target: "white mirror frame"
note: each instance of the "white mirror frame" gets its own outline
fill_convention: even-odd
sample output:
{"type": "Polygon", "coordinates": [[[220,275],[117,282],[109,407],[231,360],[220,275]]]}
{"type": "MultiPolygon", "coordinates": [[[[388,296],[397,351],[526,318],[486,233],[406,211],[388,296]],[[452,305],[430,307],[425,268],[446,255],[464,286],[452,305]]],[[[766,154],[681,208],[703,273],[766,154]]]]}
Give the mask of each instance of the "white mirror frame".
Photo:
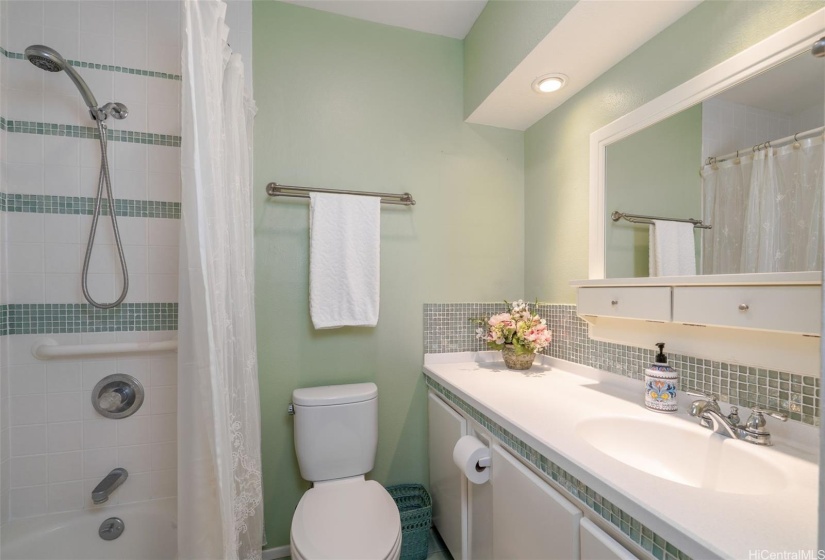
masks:
{"type": "Polygon", "coordinates": [[[746,79],[810,49],[813,43],[824,34],[825,7],[811,14],[686,82],[592,133],[590,137],[590,188],[589,237],[589,279],[605,279],[605,152],[607,146],[632,134],[694,105],[746,79]]]}

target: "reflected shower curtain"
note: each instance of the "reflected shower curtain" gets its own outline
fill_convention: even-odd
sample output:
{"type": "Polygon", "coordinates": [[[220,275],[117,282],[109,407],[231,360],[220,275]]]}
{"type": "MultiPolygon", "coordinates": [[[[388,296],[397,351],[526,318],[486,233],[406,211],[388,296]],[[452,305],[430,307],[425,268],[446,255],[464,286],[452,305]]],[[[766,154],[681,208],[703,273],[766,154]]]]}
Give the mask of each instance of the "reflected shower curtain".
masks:
{"type": "Polygon", "coordinates": [[[822,135],[777,148],[768,148],[741,158],[703,167],[702,173],[704,194],[705,222],[713,225],[713,229],[703,231],[703,274],[782,272],[822,270],[823,241],[822,237],[823,139],[822,135]]]}
{"type": "Polygon", "coordinates": [[[178,460],[178,542],[180,559],[260,559],[263,525],[260,448],[260,412],[257,373],[254,290],[252,197],[251,193],[252,121],[255,105],[244,91],[243,64],[239,55],[232,53],[227,43],[228,29],[224,22],[226,6],[223,2],[185,0],[182,109],[182,204],[179,323],[178,460]]]}

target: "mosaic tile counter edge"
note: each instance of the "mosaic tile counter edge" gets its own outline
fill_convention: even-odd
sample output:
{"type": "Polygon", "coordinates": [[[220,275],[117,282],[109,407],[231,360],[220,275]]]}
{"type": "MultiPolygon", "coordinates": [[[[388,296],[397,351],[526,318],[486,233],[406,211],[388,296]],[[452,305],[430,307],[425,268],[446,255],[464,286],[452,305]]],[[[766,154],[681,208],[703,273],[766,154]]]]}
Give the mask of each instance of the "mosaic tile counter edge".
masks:
{"type": "MultiPolygon", "coordinates": [[[[746,407],[758,406],[787,413],[790,420],[816,426],[820,424],[820,378],[763,369],[747,365],[711,361],[700,357],[669,353],[669,363],[680,373],[680,389],[718,394],[723,402],[746,407]]],[[[553,332],[553,341],[543,353],[549,356],[596,368],[635,379],[643,379],[645,367],[654,360],[654,350],[592,340],[588,336],[588,324],[576,315],[576,306],[571,304],[539,304],[537,310],[553,332]]],[[[472,319],[483,319],[506,310],[504,303],[445,303],[441,304],[424,304],[424,353],[439,353],[487,350],[486,344],[475,338],[475,332],[479,325],[472,319]]]]}
{"type": "Polygon", "coordinates": [[[568,495],[612,525],[654,557],[663,560],[690,560],[691,557],[667,541],[561,467],[486,416],[424,372],[428,387],[462,410],[487,430],[503,445],[507,447],[534,466],[564,489],[568,495]]]}

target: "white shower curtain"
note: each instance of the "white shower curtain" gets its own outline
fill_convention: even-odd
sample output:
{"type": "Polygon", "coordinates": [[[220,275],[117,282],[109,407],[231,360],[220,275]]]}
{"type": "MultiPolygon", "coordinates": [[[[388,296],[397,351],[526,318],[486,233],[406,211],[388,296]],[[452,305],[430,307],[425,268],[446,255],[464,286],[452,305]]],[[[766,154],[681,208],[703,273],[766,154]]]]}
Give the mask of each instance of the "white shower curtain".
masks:
{"type": "Polygon", "coordinates": [[[706,165],[702,171],[704,194],[705,222],[713,225],[713,229],[703,231],[703,274],[807,271],[822,270],[822,240],[823,140],[822,135],[778,148],[767,148],[740,158],[740,163],[731,160],[715,165],[706,165]]]}
{"type": "Polygon", "coordinates": [[[180,559],[261,559],[263,523],[260,448],[260,417],[256,349],[251,178],[253,100],[244,91],[243,64],[239,55],[232,53],[227,43],[228,29],[224,22],[226,6],[223,2],[185,0],[182,111],[182,212],[180,269],[178,423],[178,542],[180,559]]]}

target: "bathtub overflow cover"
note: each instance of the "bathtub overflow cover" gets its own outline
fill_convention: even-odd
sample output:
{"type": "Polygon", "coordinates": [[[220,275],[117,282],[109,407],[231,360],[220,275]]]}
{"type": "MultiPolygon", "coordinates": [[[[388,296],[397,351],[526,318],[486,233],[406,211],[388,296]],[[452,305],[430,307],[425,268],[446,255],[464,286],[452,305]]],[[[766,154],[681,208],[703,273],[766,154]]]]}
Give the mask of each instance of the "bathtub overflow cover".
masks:
{"type": "Polygon", "coordinates": [[[121,518],[114,517],[104,520],[99,529],[99,537],[107,541],[116,539],[121,536],[125,528],[125,525],[121,518]]]}

